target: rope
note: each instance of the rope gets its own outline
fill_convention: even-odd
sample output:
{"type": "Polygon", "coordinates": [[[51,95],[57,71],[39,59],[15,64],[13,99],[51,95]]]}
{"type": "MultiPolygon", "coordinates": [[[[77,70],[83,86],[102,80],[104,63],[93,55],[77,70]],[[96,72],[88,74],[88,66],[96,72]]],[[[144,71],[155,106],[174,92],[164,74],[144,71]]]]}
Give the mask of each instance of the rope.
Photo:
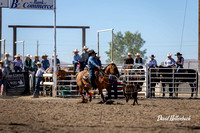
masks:
{"type": "Polygon", "coordinates": [[[187,9],[188,0],[186,0],[185,10],[184,17],[182,31],[181,40],[180,49],[180,53],[182,50],[182,45],[184,32],[185,26],[186,13],[187,9]]]}

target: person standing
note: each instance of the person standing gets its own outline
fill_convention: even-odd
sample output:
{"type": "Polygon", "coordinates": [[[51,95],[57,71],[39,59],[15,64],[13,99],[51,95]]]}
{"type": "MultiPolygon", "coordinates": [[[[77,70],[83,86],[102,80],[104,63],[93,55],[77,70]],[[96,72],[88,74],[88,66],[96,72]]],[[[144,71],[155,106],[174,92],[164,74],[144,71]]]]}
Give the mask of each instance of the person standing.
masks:
{"type": "Polygon", "coordinates": [[[33,64],[31,58],[32,56],[29,54],[26,55],[26,60],[24,62],[24,69],[26,72],[31,71],[33,70],[32,66],[33,64]]]}
{"type": "Polygon", "coordinates": [[[101,68],[97,61],[96,54],[94,50],[90,50],[89,55],[88,63],[89,75],[90,75],[89,79],[91,86],[93,90],[96,89],[95,78],[95,70],[97,67],[100,71],[101,68]]]}
{"type": "Polygon", "coordinates": [[[36,74],[37,70],[37,65],[36,64],[41,61],[39,60],[40,56],[34,56],[35,59],[33,63],[33,69],[35,72],[36,74]]]}
{"type": "Polygon", "coordinates": [[[149,68],[153,68],[157,67],[157,61],[155,60],[155,56],[152,54],[150,57],[149,62],[148,60],[148,64],[147,62],[149,68]]]}
{"type": "Polygon", "coordinates": [[[79,53],[78,49],[76,49],[72,52],[74,53],[73,59],[74,71],[73,69],[74,73],[75,74],[77,67],[78,63],[79,65],[81,61],[81,59],[78,53],[79,53]]]}
{"type": "Polygon", "coordinates": [[[169,57],[165,60],[164,65],[166,67],[171,67],[171,69],[174,65],[175,67],[175,61],[172,57],[171,58],[172,54],[167,54],[167,57],[169,57]]]}
{"type": "Polygon", "coordinates": [[[46,54],[42,56],[43,59],[41,63],[42,63],[42,66],[45,70],[50,67],[50,64],[48,58],[47,60],[48,54],[47,56],[46,54]]]}
{"type": "Polygon", "coordinates": [[[23,64],[21,58],[20,60],[21,55],[16,55],[15,57],[16,59],[11,63],[14,64],[14,68],[15,72],[19,72],[17,71],[22,72],[23,64]]]}
{"type": "MultiPolygon", "coordinates": [[[[109,84],[111,91],[113,88],[114,92],[114,99],[117,99],[118,98],[117,85],[118,85],[117,78],[115,75],[111,74],[109,76],[109,84]]],[[[110,95],[109,97],[111,97],[110,95]]]]}
{"type": "Polygon", "coordinates": [[[7,67],[8,72],[12,71],[11,70],[10,66],[11,62],[9,59],[10,54],[9,53],[5,53],[5,60],[4,58],[5,65],[6,69],[7,67]]]}
{"type": "Polygon", "coordinates": [[[0,93],[1,94],[3,95],[1,96],[6,96],[6,90],[7,80],[8,72],[7,67],[4,66],[4,61],[1,60],[0,63],[0,91],[1,89],[2,84],[3,86],[3,90],[1,91],[4,91],[0,93]]]}
{"type": "Polygon", "coordinates": [[[84,70],[84,69],[87,64],[87,62],[89,57],[89,53],[88,50],[87,52],[88,48],[89,47],[85,46],[83,48],[83,53],[81,54],[81,58],[83,63],[82,66],[81,71],[84,70]]]}
{"type": "Polygon", "coordinates": [[[38,63],[36,64],[38,68],[38,69],[35,76],[36,76],[35,90],[33,96],[33,98],[39,98],[40,84],[40,83],[43,79],[43,75],[45,72],[45,70],[41,67],[41,63],[40,62],[36,62],[38,63]]]}

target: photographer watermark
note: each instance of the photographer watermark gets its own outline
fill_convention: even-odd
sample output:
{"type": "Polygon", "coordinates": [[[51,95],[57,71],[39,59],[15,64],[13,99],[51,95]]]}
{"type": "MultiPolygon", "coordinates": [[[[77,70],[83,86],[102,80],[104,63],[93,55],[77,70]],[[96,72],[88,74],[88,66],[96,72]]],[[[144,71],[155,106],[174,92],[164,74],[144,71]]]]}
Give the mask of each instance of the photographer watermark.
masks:
{"type": "Polygon", "coordinates": [[[158,115],[157,117],[157,121],[190,121],[191,120],[191,116],[186,116],[188,117],[176,115],[170,115],[166,116],[158,115]]]}

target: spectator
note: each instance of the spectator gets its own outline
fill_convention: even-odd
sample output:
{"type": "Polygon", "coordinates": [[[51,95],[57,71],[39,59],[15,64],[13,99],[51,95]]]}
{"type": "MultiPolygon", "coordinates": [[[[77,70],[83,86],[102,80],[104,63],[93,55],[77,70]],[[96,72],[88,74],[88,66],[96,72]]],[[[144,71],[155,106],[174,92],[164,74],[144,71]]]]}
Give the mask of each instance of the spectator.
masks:
{"type": "Polygon", "coordinates": [[[37,65],[36,64],[41,61],[39,60],[40,56],[34,56],[35,59],[33,63],[33,69],[35,72],[36,74],[37,70],[37,65]]]}
{"type": "Polygon", "coordinates": [[[40,87],[40,83],[43,79],[43,75],[45,72],[45,70],[41,67],[41,63],[40,62],[36,62],[38,63],[36,64],[38,68],[38,69],[35,76],[36,76],[35,90],[33,96],[33,98],[38,98],[39,96],[40,87]]]}
{"type": "Polygon", "coordinates": [[[132,54],[130,53],[128,53],[128,58],[126,58],[124,64],[134,64],[134,59],[133,61],[132,54]]]}
{"type": "Polygon", "coordinates": [[[147,64],[148,64],[149,69],[150,68],[154,68],[157,67],[157,61],[155,60],[155,56],[152,54],[150,57],[150,59],[147,64]]]}
{"type": "Polygon", "coordinates": [[[47,56],[46,54],[42,56],[43,59],[41,63],[42,63],[42,66],[45,70],[50,67],[50,64],[48,58],[47,60],[48,54],[47,56]]]}
{"type": "Polygon", "coordinates": [[[76,49],[73,51],[74,55],[73,59],[74,69],[74,74],[76,71],[77,65],[80,64],[81,60],[81,59],[78,53],[79,53],[78,49],[76,49]]]}
{"type": "Polygon", "coordinates": [[[26,55],[26,60],[24,62],[24,69],[26,72],[30,71],[34,71],[33,70],[32,64],[33,65],[31,58],[32,56],[29,54],[26,55]]]}
{"type": "Polygon", "coordinates": [[[16,55],[15,57],[16,59],[11,63],[14,64],[14,68],[15,72],[19,72],[17,71],[22,72],[23,64],[21,59],[19,58],[23,56],[19,55],[16,55]]]}
{"type": "Polygon", "coordinates": [[[1,60],[0,63],[0,89],[3,84],[3,92],[0,93],[1,94],[4,96],[6,96],[6,89],[7,79],[8,71],[6,67],[4,65],[4,61],[1,60]]]}
{"type": "Polygon", "coordinates": [[[166,67],[171,67],[175,66],[175,61],[172,57],[171,58],[172,54],[167,54],[167,57],[169,57],[165,60],[164,65],[166,67]]]}
{"type": "Polygon", "coordinates": [[[10,65],[11,61],[9,59],[10,54],[9,53],[5,53],[5,60],[4,60],[5,62],[5,66],[10,73],[11,70],[10,65]]]}
{"type": "Polygon", "coordinates": [[[89,56],[89,52],[86,50],[90,49],[86,46],[83,47],[83,52],[81,56],[83,64],[81,70],[85,70],[84,69],[87,64],[87,63],[89,56]]]}

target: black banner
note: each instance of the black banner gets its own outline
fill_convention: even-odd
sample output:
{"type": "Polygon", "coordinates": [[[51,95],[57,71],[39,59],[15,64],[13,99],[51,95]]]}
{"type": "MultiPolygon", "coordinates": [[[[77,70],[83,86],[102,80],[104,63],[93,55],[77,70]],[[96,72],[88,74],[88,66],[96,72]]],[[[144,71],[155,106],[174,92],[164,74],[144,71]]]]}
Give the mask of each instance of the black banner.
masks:
{"type": "Polygon", "coordinates": [[[29,76],[28,72],[16,72],[18,73],[11,72],[10,74],[9,72],[8,79],[8,80],[6,88],[7,95],[19,95],[28,94],[29,92],[29,76]]]}

